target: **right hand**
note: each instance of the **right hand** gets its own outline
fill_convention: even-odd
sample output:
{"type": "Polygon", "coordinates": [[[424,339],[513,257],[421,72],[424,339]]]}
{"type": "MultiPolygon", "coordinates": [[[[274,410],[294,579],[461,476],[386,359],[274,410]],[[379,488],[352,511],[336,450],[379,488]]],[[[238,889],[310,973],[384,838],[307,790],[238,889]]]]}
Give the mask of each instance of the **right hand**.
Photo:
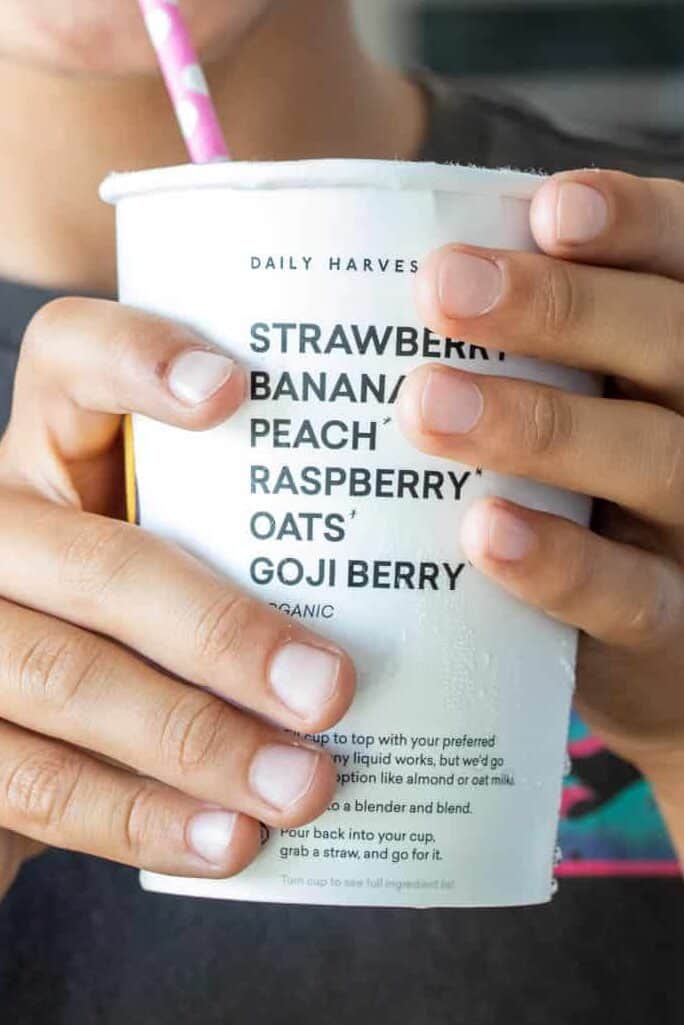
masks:
{"type": "Polygon", "coordinates": [[[261,822],[280,828],[306,823],[326,810],[335,788],[335,770],[327,755],[278,728],[311,734],[328,728],[345,714],[354,693],[354,671],[348,656],[292,620],[248,597],[187,553],[124,522],[121,416],[133,411],[188,430],[208,430],[228,418],[245,397],[245,374],[188,329],[110,302],[64,298],[43,308],[28,327],[19,363],[11,421],[0,447],[0,896],[6,891],[22,862],[46,845],[81,851],[161,873],[222,879],[245,868],[259,852],[261,822]]]}

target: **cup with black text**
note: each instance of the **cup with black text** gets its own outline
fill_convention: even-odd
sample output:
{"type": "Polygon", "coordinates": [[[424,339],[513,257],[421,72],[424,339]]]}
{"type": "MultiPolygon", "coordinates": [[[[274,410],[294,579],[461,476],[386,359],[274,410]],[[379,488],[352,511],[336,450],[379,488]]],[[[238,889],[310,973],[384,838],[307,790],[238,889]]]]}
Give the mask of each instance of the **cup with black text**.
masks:
{"type": "Polygon", "coordinates": [[[121,300],[190,325],[234,356],[250,374],[250,399],[230,422],[206,434],[187,433],[137,416],[133,428],[140,523],[202,557],[255,596],[335,640],[351,653],[360,676],[357,699],[345,719],[317,740],[335,759],[340,787],[327,813],[316,823],[288,831],[274,830],[255,864],[226,882],[142,875],[148,890],[221,898],[316,904],[414,906],[495,906],[543,903],[551,897],[555,846],[576,655],[577,633],[514,600],[469,566],[458,546],[459,520],[473,499],[492,494],[587,523],[591,506],[586,498],[420,454],[401,436],[393,408],[405,374],[423,363],[443,362],[477,373],[526,378],[589,393],[595,384],[587,375],[433,334],[418,321],[411,285],[422,257],[450,241],[513,249],[535,249],[529,226],[529,203],[541,180],[533,175],[436,165],[337,160],[270,164],[217,164],[111,176],[102,194],[117,206],[121,300]]]}

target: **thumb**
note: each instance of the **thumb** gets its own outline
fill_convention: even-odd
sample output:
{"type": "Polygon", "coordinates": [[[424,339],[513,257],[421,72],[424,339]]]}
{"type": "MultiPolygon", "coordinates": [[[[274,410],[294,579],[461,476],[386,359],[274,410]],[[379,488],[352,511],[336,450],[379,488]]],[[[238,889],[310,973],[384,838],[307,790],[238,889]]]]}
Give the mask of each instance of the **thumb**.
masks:
{"type": "Polygon", "coordinates": [[[133,411],[187,430],[207,430],[225,420],[239,407],[246,393],[245,375],[231,359],[187,327],[104,300],[61,299],[48,304],[33,318],[24,338],[17,374],[10,424],[0,446],[0,478],[22,483],[54,500],[79,506],[99,504],[96,493],[86,501],[80,486],[95,493],[111,477],[113,457],[118,457],[122,415],[133,411]]]}

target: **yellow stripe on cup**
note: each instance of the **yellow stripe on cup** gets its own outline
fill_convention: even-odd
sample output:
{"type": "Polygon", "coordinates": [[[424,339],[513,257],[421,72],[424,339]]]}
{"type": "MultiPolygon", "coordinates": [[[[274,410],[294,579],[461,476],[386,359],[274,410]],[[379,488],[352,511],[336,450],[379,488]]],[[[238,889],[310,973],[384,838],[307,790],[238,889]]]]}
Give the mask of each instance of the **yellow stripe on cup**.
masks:
{"type": "Polygon", "coordinates": [[[123,422],[124,444],[125,485],[126,497],[126,510],[128,523],[138,523],[137,485],[133,425],[131,415],[126,415],[123,422]]]}

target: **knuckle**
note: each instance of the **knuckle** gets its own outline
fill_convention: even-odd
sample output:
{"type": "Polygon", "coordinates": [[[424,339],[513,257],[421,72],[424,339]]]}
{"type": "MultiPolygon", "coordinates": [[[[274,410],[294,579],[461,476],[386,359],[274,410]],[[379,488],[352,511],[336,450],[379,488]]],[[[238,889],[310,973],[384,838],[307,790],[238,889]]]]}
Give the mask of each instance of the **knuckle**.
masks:
{"type": "Polygon", "coordinates": [[[562,261],[547,261],[545,270],[540,276],[535,292],[534,319],[545,340],[553,342],[573,328],[579,319],[579,302],[577,285],[572,272],[562,261]]]}
{"type": "Polygon", "coordinates": [[[117,824],[128,860],[139,864],[144,862],[146,853],[153,849],[159,832],[158,795],[157,788],[148,783],[144,783],[131,791],[120,805],[115,809],[117,824]]]}
{"type": "Polygon", "coordinates": [[[62,820],[76,790],[82,767],[80,760],[71,753],[52,750],[33,754],[22,760],[13,770],[6,781],[4,797],[8,808],[18,818],[23,827],[32,826],[49,831],[55,829],[62,820]]]}
{"type": "Polygon", "coordinates": [[[99,644],[87,635],[82,638],[49,635],[36,639],[18,656],[14,673],[10,672],[10,679],[14,676],[18,690],[26,698],[62,712],[77,699],[81,692],[101,670],[102,654],[99,644]]]}
{"type": "Polygon", "coordinates": [[[665,247],[670,248],[674,237],[681,231],[679,210],[683,201],[684,191],[684,185],[680,182],[661,179],[644,179],[640,183],[644,188],[644,192],[639,192],[650,208],[648,222],[651,226],[651,237],[652,247],[650,255],[655,256],[665,247]]]}
{"type": "Polygon", "coordinates": [[[651,596],[640,595],[636,607],[624,626],[624,639],[630,647],[642,648],[652,644],[655,637],[659,635],[658,627],[660,615],[659,602],[651,596]]]}
{"type": "Polygon", "coordinates": [[[675,414],[668,414],[662,445],[663,460],[662,469],[658,477],[662,487],[665,501],[665,505],[668,510],[674,510],[679,522],[681,522],[684,505],[684,418],[680,417],[675,414]]]}
{"type": "MultiPolygon", "coordinates": [[[[118,318],[110,324],[110,329],[103,355],[110,373],[117,376],[124,375],[139,375],[144,372],[144,354],[146,350],[154,348],[159,336],[163,337],[161,326],[164,322],[159,318],[150,317],[132,324],[129,317],[118,318]]],[[[118,412],[125,412],[122,408],[118,412]]]]}
{"type": "Polygon", "coordinates": [[[195,632],[195,647],[200,659],[210,664],[220,662],[227,658],[238,658],[247,645],[250,632],[260,613],[260,607],[255,600],[245,595],[237,594],[223,594],[202,611],[195,632]]]}
{"type": "MultiPolygon", "coordinates": [[[[674,302],[664,302],[663,309],[665,320],[665,341],[668,360],[671,364],[675,382],[680,382],[684,377],[684,295],[681,301],[677,296],[674,302]]],[[[667,282],[668,294],[671,286],[667,282]]],[[[680,290],[684,293],[684,287],[680,290]]]]}
{"type": "Polygon", "coordinates": [[[673,322],[672,333],[677,353],[684,358],[684,295],[680,295],[680,302],[669,304],[668,308],[672,310],[673,322]]]}
{"type": "Polygon", "coordinates": [[[682,580],[679,574],[673,573],[667,565],[659,564],[658,568],[651,576],[650,581],[643,581],[634,598],[635,604],[632,613],[626,618],[622,635],[627,646],[639,649],[652,649],[658,647],[664,640],[668,640],[674,632],[677,637],[681,630],[681,618],[684,611],[682,580]]]}
{"type": "Polygon", "coordinates": [[[182,776],[201,770],[204,766],[213,761],[213,754],[224,731],[226,716],[226,710],[219,700],[199,693],[190,693],[184,695],[172,706],[167,715],[161,733],[160,747],[163,763],[171,767],[174,772],[182,776]]]}
{"type": "Polygon", "coordinates": [[[536,388],[532,394],[527,413],[523,420],[523,443],[522,450],[536,457],[552,454],[570,443],[573,432],[571,406],[561,395],[550,388],[536,388]]]}
{"type": "Polygon", "coordinates": [[[64,581],[77,596],[94,601],[101,599],[124,573],[142,556],[146,542],[145,535],[126,524],[115,521],[102,521],[84,516],[80,526],[65,548],[62,560],[62,576],[64,581]]]}
{"type": "Polygon", "coordinates": [[[544,607],[550,614],[565,615],[582,603],[591,587],[591,580],[593,563],[589,550],[590,534],[588,538],[578,538],[572,554],[568,552],[565,559],[557,563],[556,571],[547,585],[544,607]]]}

